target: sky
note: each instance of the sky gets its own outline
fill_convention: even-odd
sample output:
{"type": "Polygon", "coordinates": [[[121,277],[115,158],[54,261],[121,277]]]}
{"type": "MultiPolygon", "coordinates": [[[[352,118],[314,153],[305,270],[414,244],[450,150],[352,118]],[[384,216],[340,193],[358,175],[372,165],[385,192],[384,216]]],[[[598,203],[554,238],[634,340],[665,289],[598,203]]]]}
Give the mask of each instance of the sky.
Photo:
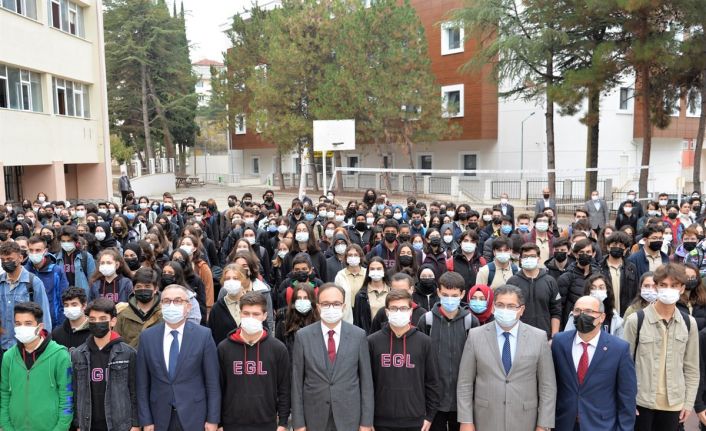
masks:
{"type": "MultiPolygon", "coordinates": [[[[190,56],[193,62],[206,58],[223,62],[223,53],[229,46],[229,41],[223,31],[228,29],[232,16],[236,13],[241,13],[252,4],[252,0],[183,0],[186,20],[186,31],[191,47],[190,56]]],[[[181,0],[170,0],[168,4],[172,1],[177,1],[177,11],[181,0]]]]}

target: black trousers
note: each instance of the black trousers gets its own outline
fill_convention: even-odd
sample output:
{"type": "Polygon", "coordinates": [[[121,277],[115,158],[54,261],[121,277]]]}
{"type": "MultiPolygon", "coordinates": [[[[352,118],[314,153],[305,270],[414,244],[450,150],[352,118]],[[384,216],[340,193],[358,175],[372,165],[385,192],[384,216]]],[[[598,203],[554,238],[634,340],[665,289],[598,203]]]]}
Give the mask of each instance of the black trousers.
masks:
{"type": "Polygon", "coordinates": [[[408,428],[402,427],[386,427],[374,426],[375,431],[419,431],[421,428],[421,426],[417,427],[406,427],[408,428]]]}
{"type": "Polygon", "coordinates": [[[460,425],[457,420],[457,412],[446,412],[438,411],[435,416],[429,431],[459,431],[460,425]]]}
{"type": "Polygon", "coordinates": [[[650,409],[645,407],[637,406],[639,414],[636,418],[635,431],[675,431],[679,429],[679,418],[680,412],[663,411],[650,409]]]}
{"type": "Polygon", "coordinates": [[[172,408],[171,416],[170,421],[168,428],[168,431],[183,431],[176,409],[172,408]]]}

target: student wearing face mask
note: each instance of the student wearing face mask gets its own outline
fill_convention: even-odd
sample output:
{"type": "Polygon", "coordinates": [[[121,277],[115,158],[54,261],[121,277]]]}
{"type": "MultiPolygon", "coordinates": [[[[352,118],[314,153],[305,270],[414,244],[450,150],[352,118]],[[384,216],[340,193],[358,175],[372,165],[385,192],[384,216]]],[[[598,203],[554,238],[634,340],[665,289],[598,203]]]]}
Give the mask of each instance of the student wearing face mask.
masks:
{"type": "Polygon", "coordinates": [[[362,287],[366,277],[367,270],[365,266],[364,255],[362,248],[357,244],[350,244],[346,250],[346,267],[339,271],[335,278],[335,284],[343,289],[345,293],[345,303],[343,311],[343,320],[349,323],[353,324],[353,318],[352,309],[355,304],[354,300],[362,287]]]}
{"type": "MultiPolygon", "coordinates": [[[[493,245],[495,241],[499,238],[504,238],[508,239],[512,243],[518,242],[512,240],[511,237],[513,230],[513,221],[509,217],[505,216],[500,216],[500,224],[497,231],[493,231],[495,232],[483,242],[483,257],[487,260],[492,260],[493,250],[493,245]]],[[[495,217],[493,222],[495,222],[495,217]]]]}
{"type": "Polygon", "coordinates": [[[348,247],[348,238],[342,233],[337,233],[333,239],[331,249],[333,253],[330,257],[326,259],[327,268],[326,272],[327,276],[326,282],[333,282],[336,276],[345,266],[345,254],[348,247]]]}
{"type": "Polygon", "coordinates": [[[485,324],[494,320],[493,314],[494,310],[493,308],[494,292],[489,286],[477,284],[470,289],[467,296],[467,301],[472,314],[476,317],[481,325],[485,324]]]}
{"type": "Polygon", "coordinates": [[[57,265],[54,255],[48,252],[45,240],[42,237],[34,236],[29,239],[28,244],[29,250],[28,257],[28,261],[25,265],[25,269],[42,281],[49,302],[51,314],[45,318],[50,320],[54,326],[61,325],[65,318],[63,311],[63,306],[61,298],[63,293],[69,286],[63,266],[57,265]]]}
{"type": "Polygon", "coordinates": [[[354,324],[369,333],[371,328],[372,318],[380,309],[384,307],[386,297],[390,290],[389,281],[382,258],[378,257],[373,257],[369,262],[365,279],[362,287],[355,297],[355,305],[352,311],[354,324]]]}
{"type": "Polygon", "coordinates": [[[600,264],[601,271],[610,281],[615,301],[615,307],[621,317],[623,316],[630,303],[635,297],[639,293],[637,269],[634,264],[626,259],[625,255],[631,243],[629,237],[621,230],[610,235],[605,241],[608,253],[600,264]]]}
{"type": "Polygon", "coordinates": [[[691,225],[691,221],[687,221],[688,224],[685,227],[683,219],[679,216],[682,214],[678,206],[673,204],[668,206],[666,214],[662,219],[663,223],[671,229],[672,237],[677,243],[681,241],[681,237],[684,229],[689,225],[691,225]]]}
{"type": "Polygon", "coordinates": [[[61,345],[66,347],[70,351],[78,347],[85,342],[89,334],[88,320],[85,313],[87,298],[85,291],[77,287],[69,287],[62,295],[63,311],[66,318],[63,323],[59,326],[54,327],[52,334],[52,339],[61,345]]]}
{"type": "Polygon", "coordinates": [[[683,265],[669,263],[656,268],[654,279],[657,286],[657,301],[627,318],[625,323],[624,338],[630,345],[630,351],[635,362],[638,385],[636,430],[675,431],[685,422],[693,407],[697,393],[700,379],[699,356],[699,339],[696,321],[690,316],[681,312],[676,305],[685,289],[687,278],[683,265]]]}
{"type": "Polygon", "coordinates": [[[640,278],[638,285],[638,291],[637,295],[626,310],[623,316],[625,322],[629,316],[637,311],[645,308],[650,304],[657,300],[657,291],[652,272],[645,272],[640,278]]]}
{"type": "Polygon", "coordinates": [[[631,358],[628,342],[609,334],[603,330],[607,317],[604,303],[592,296],[583,296],[576,301],[572,314],[572,326],[576,328],[556,335],[551,346],[557,380],[556,431],[582,430],[580,431],[633,430],[635,426],[635,398],[637,394],[637,382],[634,364],[631,358]]]}
{"type": "Polygon", "coordinates": [[[14,335],[18,343],[7,351],[3,356],[0,380],[0,428],[7,430],[68,430],[72,422],[73,412],[72,366],[69,351],[51,339],[43,321],[45,316],[40,306],[33,302],[23,302],[15,305],[11,317],[14,321],[14,335]]]}
{"type": "Polygon", "coordinates": [[[566,272],[569,266],[569,256],[570,244],[568,239],[563,237],[556,237],[553,241],[553,256],[545,262],[545,267],[548,271],[549,275],[553,277],[558,282],[559,277],[566,272]]]}
{"type": "Polygon", "coordinates": [[[79,238],[76,228],[72,226],[65,226],[59,233],[60,242],[62,251],[56,255],[56,263],[63,268],[70,286],[76,286],[83,289],[87,295],[90,287],[89,280],[90,276],[96,271],[96,265],[95,260],[91,254],[86,251],[79,238]]]}
{"type": "Polygon", "coordinates": [[[584,295],[586,281],[590,276],[601,272],[600,267],[595,263],[594,258],[595,253],[592,242],[587,239],[582,239],[575,243],[572,249],[576,260],[567,271],[559,278],[558,283],[559,291],[561,295],[562,309],[562,315],[561,328],[565,326],[574,303],[578,298],[584,295]]]}
{"type": "Polygon", "coordinates": [[[413,326],[410,320],[413,302],[408,290],[395,290],[386,296],[385,308],[388,318],[388,325],[368,337],[375,394],[375,407],[374,428],[379,431],[408,430],[417,430],[428,431],[437,413],[441,396],[441,389],[435,351],[430,338],[413,326]]]}
{"type": "Polygon", "coordinates": [[[664,253],[662,253],[664,228],[661,224],[655,223],[653,224],[648,224],[643,231],[642,236],[644,244],[637,252],[631,254],[627,261],[634,263],[637,269],[637,275],[639,276],[648,271],[653,272],[660,266],[669,262],[668,256],[664,253]]]}
{"type": "Polygon", "coordinates": [[[116,324],[116,310],[113,302],[105,298],[98,298],[85,309],[88,316],[90,336],[85,343],[71,353],[75,394],[74,394],[76,410],[73,425],[80,429],[95,430],[120,429],[134,431],[140,431],[137,413],[137,399],[135,384],[136,351],[125,342],[118,333],[112,330],[116,324]]]}
{"type": "Polygon", "coordinates": [[[512,276],[518,273],[519,269],[511,260],[512,255],[511,250],[511,241],[507,238],[498,238],[493,241],[492,247],[493,259],[486,265],[479,269],[476,278],[476,284],[484,284],[493,288],[505,285],[512,276]]]}
{"type": "Polygon", "coordinates": [[[102,251],[98,257],[98,271],[91,276],[91,288],[88,296],[90,302],[99,297],[107,297],[117,304],[120,302],[127,302],[129,296],[133,289],[132,282],[130,278],[130,272],[122,257],[116,249],[110,248],[102,251]]]}
{"type": "Polygon", "coordinates": [[[115,326],[115,331],[121,335],[124,341],[134,348],[136,348],[138,343],[139,337],[142,331],[155,325],[163,322],[160,301],[160,295],[157,282],[159,276],[156,271],[150,268],[140,268],[135,273],[133,280],[133,290],[127,302],[127,307],[125,307],[119,312],[115,326]]]}
{"type": "Polygon", "coordinates": [[[459,238],[460,245],[453,255],[451,259],[447,260],[447,269],[458,273],[464,278],[464,297],[468,288],[475,285],[478,272],[487,263],[484,257],[480,256],[478,245],[479,238],[477,233],[472,230],[466,230],[459,238]]]}
{"type": "Polygon", "coordinates": [[[209,329],[198,325],[187,319],[191,307],[188,288],[178,285],[170,285],[162,291],[161,300],[164,323],[149,328],[141,334],[138,348],[137,365],[137,399],[139,424],[146,431],[162,430],[197,430],[216,431],[221,419],[221,393],[217,350],[209,329]]]}
{"type": "Polygon", "coordinates": [[[441,233],[435,229],[431,228],[427,232],[426,236],[427,240],[427,244],[425,250],[424,249],[425,255],[423,262],[424,265],[431,265],[434,269],[435,274],[440,275],[447,270],[446,263],[446,254],[441,233]]]}
{"type": "Polygon", "coordinates": [[[539,268],[539,247],[532,243],[527,243],[521,246],[520,253],[521,270],[507,281],[507,284],[519,287],[524,294],[525,302],[524,311],[522,315],[522,322],[544,331],[549,339],[560,330],[561,308],[561,298],[556,280],[549,276],[545,268],[539,268]]]}
{"type": "Polygon", "coordinates": [[[301,329],[320,320],[319,312],[316,306],[317,299],[317,290],[306,284],[299,284],[293,291],[294,300],[288,306],[277,311],[276,326],[275,335],[277,339],[284,343],[291,356],[296,334],[301,329]]]}
{"type": "Polygon", "coordinates": [[[293,292],[295,287],[301,284],[307,284],[316,289],[324,283],[321,279],[316,276],[310,257],[305,253],[298,253],[292,260],[292,270],[287,277],[278,288],[276,310],[288,306],[294,299],[293,292]]]}
{"type": "Polygon", "coordinates": [[[432,265],[422,265],[419,269],[416,286],[413,295],[413,301],[428,310],[431,310],[439,301],[437,286],[436,280],[437,276],[432,265]]]}
{"type": "Polygon", "coordinates": [[[706,326],[706,289],[698,270],[693,264],[684,264],[687,280],[685,284],[685,289],[677,303],[677,308],[684,313],[693,317],[697,324],[699,331],[706,326]]]}
{"type": "MultiPolygon", "coordinates": [[[[586,280],[584,291],[586,296],[590,296],[599,300],[603,305],[605,318],[603,319],[601,329],[606,332],[617,337],[622,338],[623,334],[623,320],[615,307],[615,298],[609,277],[602,274],[594,274],[586,280]]],[[[564,331],[570,331],[576,329],[575,324],[575,319],[572,319],[571,312],[564,331]]]]}

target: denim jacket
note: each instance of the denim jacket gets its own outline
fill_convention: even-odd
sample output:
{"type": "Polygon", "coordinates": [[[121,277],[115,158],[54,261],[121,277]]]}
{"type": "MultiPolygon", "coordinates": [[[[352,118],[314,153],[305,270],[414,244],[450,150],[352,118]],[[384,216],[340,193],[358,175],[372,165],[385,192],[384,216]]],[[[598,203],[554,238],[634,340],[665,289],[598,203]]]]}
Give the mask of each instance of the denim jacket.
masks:
{"type": "MultiPolygon", "coordinates": [[[[122,431],[139,426],[137,411],[137,400],[135,383],[136,375],[136,351],[126,343],[120,342],[111,347],[108,367],[105,398],[105,412],[108,431],[122,431]]],[[[74,377],[75,403],[74,425],[84,431],[90,431],[92,410],[91,401],[91,378],[90,351],[88,346],[85,342],[71,353],[74,377]]]]}

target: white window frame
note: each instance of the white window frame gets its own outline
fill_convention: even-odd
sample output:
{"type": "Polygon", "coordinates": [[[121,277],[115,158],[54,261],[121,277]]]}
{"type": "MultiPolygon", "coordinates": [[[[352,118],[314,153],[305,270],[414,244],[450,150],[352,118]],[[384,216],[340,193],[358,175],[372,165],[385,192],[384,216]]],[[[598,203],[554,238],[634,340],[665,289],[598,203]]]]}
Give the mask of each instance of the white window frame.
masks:
{"type": "Polygon", "coordinates": [[[464,27],[459,25],[455,22],[449,21],[441,24],[441,55],[451,55],[464,52],[464,27]],[[448,31],[455,28],[459,28],[460,44],[459,48],[449,48],[449,37],[448,31]]]}
{"type": "Polygon", "coordinates": [[[37,21],[37,9],[36,0],[10,0],[12,4],[11,8],[4,5],[4,1],[0,0],[0,8],[4,9],[33,20],[37,21]],[[33,16],[28,14],[28,10],[27,4],[29,3],[34,6],[30,8],[33,12],[33,16]],[[21,5],[20,6],[18,11],[17,5],[21,5]]]}
{"type": "Polygon", "coordinates": [[[699,118],[701,114],[701,96],[700,91],[694,91],[695,95],[693,105],[689,103],[688,98],[687,100],[686,113],[686,117],[691,118],[699,118]],[[694,112],[690,112],[692,107],[694,108],[694,112]]]}
{"type": "Polygon", "coordinates": [[[464,117],[464,84],[455,84],[453,85],[447,85],[441,87],[442,106],[442,118],[460,118],[464,117]],[[448,99],[447,94],[452,92],[459,92],[459,109],[456,114],[452,114],[448,112],[448,99]]]}
{"type": "MultiPolygon", "coordinates": [[[[480,170],[479,169],[480,161],[480,156],[479,152],[471,151],[467,151],[463,152],[459,152],[459,170],[465,170],[464,159],[465,156],[475,156],[476,160],[476,171],[480,170]]],[[[461,176],[472,178],[477,177],[478,173],[469,174],[465,173],[461,176]]]]}
{"type": "Polygon", "coordinates": [[[47,2],[48,12],[48,23],[50,27],[61,31],[81,38],[85,38],[83,18],[84,19],[82,6],[68,0],[48,0],[47,2]],[[54,26],[54,19],[53,6],[54,4],[58,6],[58,19],[59,27],[54,26]],[[74,27],[72,31],[72,23],[74,27]],[[67,16],[64,16],[65,12],[67,16]]]}
{"type": "Polygon", "coordinates": [[[89,87],[82,83],[64,79],[63,78],[53,77],[52,82],[52,94],[54,109],[54,114],[64,117],[68,117],[90,119],[90,103],[86,103],[90,96],[89,87]],[[64,114],[61,114],[61,106],[59,106],[59,90],[64,90],[64,114]],[[69,103],[73,104],[73,113],[71,113],[69,103]],[[71,97],[71,102],[68,101],[71,97]]]}
{"type": "Polygon", "coordinates": [[[250,169],[251,174],[254,175],[260,175],[260,173],[262,169],[260,156],[251,156],[250,169]],[[257,160],[258,170],[257,172],[255,171],[254,166],[255,160],[257,160]]]}
{"type": "MultiPolygon", "coordinates": [[[[427,156],[431,157],[431,166],[429,169],[433,170],[434,168],[434,154],[431,152],[419,152],[421,153],[416,153],[417,169],[426,169],[422,167],[422,157],[427,156]]],[[[429,173],[430,174],[423,173],[421,174],[424,175],[432,175],[429,173]]]]}
{"type": "Polygon", "coordinates": [[[7,71],[7,67],[4,65],[0,65],[0,84],[4,88],[5,92],[6,100],[6,107],[0,107],[0,109],[10,109],[10,100],[9,83],[9,79],[7,71]]]}
{"type": "Polygon", "coordinates": [[[244,135],[247,133],[246,122],[246,117],[244,113],[243,113],[236,115],[235,134],[238,135],[244,135]],[[242,123],[238,120],[242,118],[242,123]]]}
{"type": "MultiPolygon", "coordinates": [[[[358,163],[356,168],[360,168],[361,167],[362,159],[360,154],[358,153],[351,153],[345,155],[345,167],[342,167],[342,169],[349,169],[351,168],[350,163],[350,159],[354,157],[357,158],[358,163]]],[[[350,175],[357,173],[354,171],[344,171],[344,174],[352,174],[350,175]]]]}
{"type": "Polygon", "coordinates": [[[32,102],[32,93],[31,84],[30,71],[21,69],[20,72],[20,86],[18,94],[20,98],[19,102],[20,106],[20,110],[25,111],[33,111],[32,102]],[[26,89],[26,95],[24,94],[26,89]],[[25,100],[25,95],[26,97],[27,100],[25,100]]]}
{"type": "Polygon", "coordinates": [[[632,87],[620,87],[618,91],[619,100],[618,101],[618,111],[622,113],[633,112],[634,90],[632,87]],[[625,109],[621,107],[621,102],[623,101],[622,94],[624,89],[627,93],[627,97],[626,101],[627,105],[625,109]]]}

